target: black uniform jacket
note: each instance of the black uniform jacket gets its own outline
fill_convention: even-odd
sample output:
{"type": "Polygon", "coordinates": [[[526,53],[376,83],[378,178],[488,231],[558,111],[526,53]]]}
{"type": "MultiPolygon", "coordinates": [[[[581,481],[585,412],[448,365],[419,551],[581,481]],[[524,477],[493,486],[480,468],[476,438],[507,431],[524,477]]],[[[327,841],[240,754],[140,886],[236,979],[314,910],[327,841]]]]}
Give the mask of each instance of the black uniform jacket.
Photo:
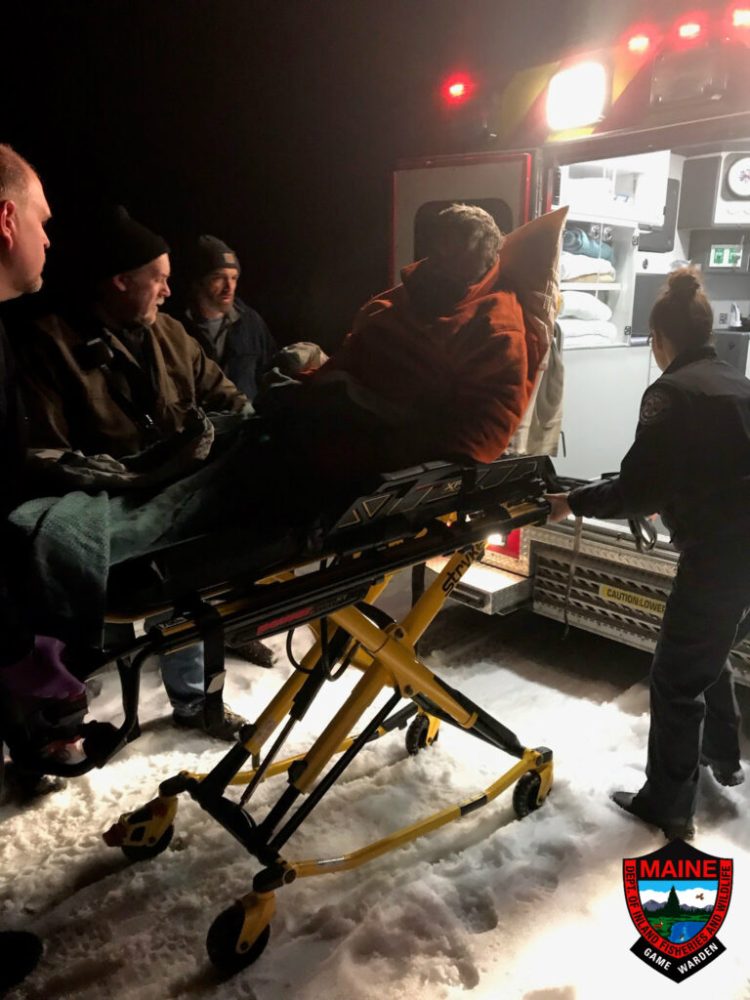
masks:
{"type": "Polygon", "coordinates": [[[573,514],[591,517],[613,518],[660,513],[676,547],[681,548],[714,537],[745,522],[750,536],[750,381],[729,364],[718,360],[714,349],[709,346],[681,353],[643,396],[635,441],[623,460],[619,476],[574,489],[568,498],[573,514]]]}

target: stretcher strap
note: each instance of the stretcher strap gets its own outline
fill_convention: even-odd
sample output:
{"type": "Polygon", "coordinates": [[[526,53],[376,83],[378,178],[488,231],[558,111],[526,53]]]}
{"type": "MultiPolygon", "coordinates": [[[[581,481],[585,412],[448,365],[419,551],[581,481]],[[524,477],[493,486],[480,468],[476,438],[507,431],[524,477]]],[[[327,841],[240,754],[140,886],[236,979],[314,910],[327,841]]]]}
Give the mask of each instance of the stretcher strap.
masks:
{"type": "Polygon", "coordinates": [[[575,520],[572,552],[569,567],[564,598],[564,622],[565,626],[564,635],[564,639],[568,637],[570,627],[569,620],[570,597],[581,546],[583,518],[579,515],[575,520]]]}
{"type": "Polygon", "coordinates": [[[219,725],[224,718],[223,693],[225,674],[225,640],[223,620],[218,609],[200,600],[190,610],[203,640],[204,652],[204,718],[207,725],[219,725]]]}

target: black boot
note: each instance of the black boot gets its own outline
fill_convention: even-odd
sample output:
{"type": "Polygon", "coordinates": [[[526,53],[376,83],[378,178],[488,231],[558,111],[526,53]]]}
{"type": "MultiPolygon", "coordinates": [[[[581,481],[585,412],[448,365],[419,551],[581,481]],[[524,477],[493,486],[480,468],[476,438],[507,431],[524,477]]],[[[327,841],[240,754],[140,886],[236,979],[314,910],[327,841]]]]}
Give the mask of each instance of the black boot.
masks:
{"type": "Polygon", "coordinates": [[[255,665],[268,669],[274,666],[274,654],[272,650],[258,639],[243,640],[240,634],[227,638],[227,651],[255,665]]]}
{"type": "Polygon", "coordinates": [[[679,839],[686,840],[692,840],[695,835],[695,828],[691,817],[666,817],[658,816],[638,794],[621,791],[617,791],[612,794],[612,799],[620,808],[646,823],[661,829],[667,840],[679,839]]]}
{"type": "Polygon", "coordinates": [[[189,715],[183,715],[173,712],[173,721],[176,727],[197,730],[213,738],[226,742],[237,742],[241,727],[247,724],[247,720],[230,710],[227,706],[223,706],[223,711],[217,713],[202,711],[189,715]]]}
{"type": "Polygon", "coordinates": [[[743,784],[745,776],[740,763],[715,761],[708,758],[702,755],[700,761],[701,766],[709,767],[716,781],[723,786],[731,787],[743,784]]]}
{"type": "Polygon", "coordinates": [[[0,936],[0,992],[4,992],[19,983],[30,974],[37,965],[43,953],[43,946],[41,940],[33,933],[22,931],[1,931],[0,936]]]}
{"type": "Polygon", "coordinates": [[[63,789],[67,783],[64,778],[25,770],[19,767],[11,760],[4,764],[4,778],[0,792],[0,805],[6,805],[10,804],[23,805],[35,799],[63,789]]]}

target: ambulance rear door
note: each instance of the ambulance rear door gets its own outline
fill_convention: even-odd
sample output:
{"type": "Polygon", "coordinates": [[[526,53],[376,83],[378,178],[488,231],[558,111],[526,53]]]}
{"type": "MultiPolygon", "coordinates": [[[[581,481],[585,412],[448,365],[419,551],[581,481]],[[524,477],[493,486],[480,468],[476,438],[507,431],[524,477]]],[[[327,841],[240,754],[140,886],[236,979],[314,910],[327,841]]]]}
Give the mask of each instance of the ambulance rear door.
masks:
{"type": "Polygon", "coordinates": [[[505,233],[528,221],[538,210],[538,188],[535,155],[533,151],[448,156],[405,162],[393,174],[393,208],[391,274],[393,284],[397,282],[400,271],[405,265],[429,255],[437,216],[441,210],[456,202],[478,205],[488,211],[505,233]]]}

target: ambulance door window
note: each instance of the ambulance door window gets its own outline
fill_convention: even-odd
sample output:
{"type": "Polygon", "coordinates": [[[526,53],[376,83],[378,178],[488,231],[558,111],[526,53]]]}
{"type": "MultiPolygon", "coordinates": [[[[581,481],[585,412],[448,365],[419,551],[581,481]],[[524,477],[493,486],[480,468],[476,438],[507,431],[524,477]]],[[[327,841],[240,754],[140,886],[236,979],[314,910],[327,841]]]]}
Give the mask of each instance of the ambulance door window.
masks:
{"type": "Polygon", "coordinates": [[[426,202],[420,206],[416,213],[414,221],[414,259],[419,260],[430,255],[434,245],[436,221],[440,212],[456,203],[478,206],[488,212],[493,218],[502,232],[507,234],[513,227],[513,214],[509,205],[503,200],[498,198],[472,199],[455,198],[450,200],[426,202]]]}

